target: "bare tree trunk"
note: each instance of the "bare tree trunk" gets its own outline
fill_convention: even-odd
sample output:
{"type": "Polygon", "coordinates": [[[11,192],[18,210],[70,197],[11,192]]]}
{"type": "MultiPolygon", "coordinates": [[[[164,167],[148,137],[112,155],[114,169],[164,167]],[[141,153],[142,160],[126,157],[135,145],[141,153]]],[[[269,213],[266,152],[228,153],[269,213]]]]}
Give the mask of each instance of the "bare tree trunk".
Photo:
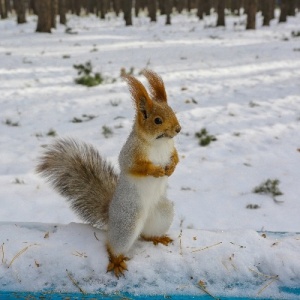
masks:
{"type": "Polygon", "coordinates": [[[192,4],[192,0],[187,0],[187,11],[190,12],[191,12],[192,7],[193,5],[192,4]]]}
{"type": "Polygon", "coordinates": [[[158,0],[159,2],[159,7],[160,13],[161,15],[165,15],[166,14],[164,0],[158,0]]]}
{"type": "Polygon", "coordinates": [[[59,0],[59,12],[60,20],[60,24],[65,25],[66,25],[67,22],[66,17],[66,10],[67,12],[66,4],[66,0],[59,0]]]}
{"type": "Polygon", "coordinates": [[[274,0],[262,0],[262,6],[263,22],[263,26],[268,26],[270,25],[271,15],[271,9],[272,7],[271,2],[274,0]]]}
{"type": "Polygon", "coordinates": [[[120,0],[113,0],[113,9],[117,16],[119,15],[120,11],[120,0]]]}
{"type": "Polygon", "coordinates": [[[256,19],[257,5],[257,1],[255,0],[248,0],[249,5],[248,7],[247,22],[246,29],[248,30],[252,29],[256,29],[256,19]]]}
{"type": "Polygon", "coordinates": [[[240,9],[240,1],[238,0],[231,0],[231,12],[235,15],[239,15],[240,9]]]}
{"type": "Polygon", "coordinates": [[[5,14],[5,7],[3,6],[3,2],[4,1],[0,0],[0,18],[3,19],[7,18],[7,16],[5,17],[4,18],[5,14]]]}
{"type": "Polygon", "coordinates": [[[287,20],[287,0],[281,0],[280,9],[281,10],[280,13],[279,22],[286,22],[287,20]]]}
{"type": "Polygon", "coordinates": [[[203,2],[205,0],[197,0],[197,15],[200,20],[204,19],[203,18],[204,11],[204,7],[203,2]]]}
{"type": "Polygon", "coordinates": [[[132,8],[132,0],[122,0],[123,7],[122,8],[124,15],[125,25],[127,26],[131,26],[132,24],[132,12],[131,14],[132,8]]]}
{"type": "Polygon", "coordinates": [[[72,0],[73,8],[74,11],[77,16],[80,16],[81,10],[81,5],[80,0],[72,0]]]}
{"type": "Polygon", "coordinates": [[[295,16],[296,3],[295,0],[289,0],[288,2],[287,15],[290,16],[295,16]]]}
{"type": "Polygon", "coordinates": [[[157,21],[156,19],[157,5],[156,0],[149,0],[148,3],[148,8],[150,20],[151,22],[155,22],[157,21]]]}
{"type": "Polygon", "coordinates": [[[217,14],[218,16],[217,21],[217,25],[215,26],[225,26],[225,1],[223,0],[218,0],[217,7],[217,14]]]}
{"type": "Polygon", "coordinates": [[[3,0],[0,0],[0,13],[1,19],[4,19],[8,18],[8,12],[7,1],[3,0]]]}
{"type": "Polygon", "coordinates": [[[176,10],[177,8],[178,13],[181,13],[186,6],[187,6],[186,4],[186,0],[178,0],[177,3],[176,10]]]}
{"type": "Polygon", "coordinates": [[[211,5],[210,0],[204,0],[203,7],[205,15],[210,15],[210,13],[211,5]]]}
{"type": "Polygon", "coordinates": [[[105,19],[105,15],[106,15],[108,9],[108,5],[107,0],[99,0],[100,2],[100,17],[101,19],[105,19]]]}
{"type": "Polygon", "coordinates": [[[164,24],[168,25],[171,25],[171,19],[172,5],[172,1],[170,0],[165,0],[164,3],[165,1],[165,5],[166,19],[166,23],[164,24]]]}
{"type": "Polygon", "coordinates": [[[56,17],[58,13],[58,0],[52,0],[51,3],[51,28],[56,28],[56,17]]]}
{"type": "Polygon", "coordinates": [[[38,15],[38,19],[36,32],[40,32],[51,33],[51,0],[44,0],[42,1],[38,1],[36,2],[38,15]]]}
{"type": "Polygon", "coordinates": [[[270,8],[271,14],[270,18],[271,20],[275,18],[275,14],[276,0],[271,0],[271,10],[270,8]]]}
{"type": "Polygon", "coordinates": [[[14,0],[14,4],[17,15],[17,23],[20,24],[26,23],[26,10],[25,1],[23,0],[14,0]]]}
{"type": "Polygon", "coordinates": [[[88,3],[87,7],[88,13],[93,13],[91,14],[95,13],[95,5],[96,7],[95,2],[95,0],[89,0],[88,3]]]}
{"type": "MultiPolygon", "coordinates": [[[[138,17],[140,9],[141,9],[141,0],[135,0],[135,7],[134,8],[135,12],[135,16],[138,17]]],[[[123,1],[125,0],[120,0],[123,1]]]]}
{"type": "Polygon", "coordinates": [[[28,3],[28,8],[30,13],[33,14],[37,15],[36,5],[36,1],[34,0],[29,0],[28,3]]]}
{"type": "Polygon", "coordinates": [[[12,10],[11,1],[9,0],[5,0],[5,3],[7,12],[11,12],[12,10]]]}

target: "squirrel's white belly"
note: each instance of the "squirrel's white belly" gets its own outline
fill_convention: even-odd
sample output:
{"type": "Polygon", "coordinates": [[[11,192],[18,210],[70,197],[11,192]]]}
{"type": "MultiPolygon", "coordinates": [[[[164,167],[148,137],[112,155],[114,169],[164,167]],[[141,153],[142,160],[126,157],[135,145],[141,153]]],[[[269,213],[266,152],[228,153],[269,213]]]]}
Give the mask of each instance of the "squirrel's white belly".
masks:
{"type": "MultiPolygon", "coordinates": [[[[153,207],[165,196],[166,192],[168,177],[166,176],[156,178],[152,176],[144,176],[146,177],[133,178],[132,182],[136,188],[138,193],[140,197],[142,206],[147,210],[151,209],[153,207]]],[[[154,142],[155,144],[149,149],[148,153],[148,157],[151,162],[156,165],[159,165],[163,167],[167,166],[170,162],[171,155],[174,148],[174,141],[171,139],[162,139],[154,142]]]]}
{"type": "MultiPolygon", "coordinates": [[[[135,189],[139,196],[137,200],[141,202],[139,203],[147,215],[151,209],[155,207],[160,200],[165,197],[167,186],[168,176],[159,177],[147,176],[140,176],[142,177],[126,174],[127,179],[135,189]]],[[[148,158],[153,164],[162,166],[163,168],[167,166],[170,162],[171,155],[174,149],[174,143],[173,139],[167,139],[163,138],[154,142],[154,144],[149,149],[147,155],[148,158]]]]}
{"type": "Polygon", "coordinates": [[[135,179],[134,184],[136,188],[142,202],[143,207],[148,208],[157,204],[161,198],[161,197],[165,195],[167,186],[167,182],[168,178],[167,176],[159,177],[161,178],[156,178],[152,176],[147,176],[147,177],[135,179]]]}

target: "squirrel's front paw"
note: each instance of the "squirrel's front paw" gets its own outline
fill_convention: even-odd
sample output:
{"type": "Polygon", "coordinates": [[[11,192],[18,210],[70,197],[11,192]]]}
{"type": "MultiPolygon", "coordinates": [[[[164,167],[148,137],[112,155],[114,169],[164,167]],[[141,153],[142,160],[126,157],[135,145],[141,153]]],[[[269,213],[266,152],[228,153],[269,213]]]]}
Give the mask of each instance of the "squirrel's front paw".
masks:
{"type": "Polygon", "coordinates": [[[125,261],[129,260],[128,258],[123,255],[115,256],[114,256],[111,254],[109,254],[109,263],[107,268],[107,272],[109,272],[113,271],[116,277],[119,278],[122,274],[124,277],[124,272],[128,270],[127,267],[127,265],[125,261]]]}
{"type": "Polygon", "coordinates": [[[169,164],[171,165],[167,165],[165,168],[165,175],[167,176],[171,176],[173,173],[175,169],[176,165],[174,164],[169,164]]]}
{"type": "Polygon", "coordinates": [[[154,169],[151,175],[157,178],[158,177],[162,177],[166,175],[165,169],[161,167],[156,167],[155,170],[154,169]]]}

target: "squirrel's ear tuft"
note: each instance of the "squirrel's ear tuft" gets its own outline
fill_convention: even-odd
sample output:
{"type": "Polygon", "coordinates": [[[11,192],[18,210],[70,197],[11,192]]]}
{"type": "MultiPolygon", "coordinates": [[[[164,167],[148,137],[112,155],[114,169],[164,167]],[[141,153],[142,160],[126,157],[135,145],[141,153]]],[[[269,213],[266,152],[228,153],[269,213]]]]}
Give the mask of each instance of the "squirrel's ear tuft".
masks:
{"type": "Polygon", "coordinates": [[[142,74],[146,77],[148,81],[150,86],[150,90],[152,99],[161,102],[167,102],[167,95],[165,89],[164,83],[161,77],[153,71],[148,69],[144,69],[142,72],[142,74]]]}
{"type": "Polygon", "coordinates": [[[129,87],[130,92],[134,101],[136,105],[137,112],[141,114],[141,116],[145,119],[147,119],[150,113],[153,106],[153,103],[148,94],[146,89],[141,82],[134,77],[130,75],[123,75],[122,77],[127,83],[129,87]]]}

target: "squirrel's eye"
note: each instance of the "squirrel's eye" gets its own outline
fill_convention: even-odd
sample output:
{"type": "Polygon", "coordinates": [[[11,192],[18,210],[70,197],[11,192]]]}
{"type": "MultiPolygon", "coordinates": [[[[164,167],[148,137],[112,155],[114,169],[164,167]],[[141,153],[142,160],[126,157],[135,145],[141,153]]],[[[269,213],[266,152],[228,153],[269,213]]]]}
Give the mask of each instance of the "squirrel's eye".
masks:
{"type": "Polygon", "coordinates": [[[157,116],[154,120],[155,124],[157,124],[158,125],[163,123],[162,119],[158,117],[157,116]]]}

